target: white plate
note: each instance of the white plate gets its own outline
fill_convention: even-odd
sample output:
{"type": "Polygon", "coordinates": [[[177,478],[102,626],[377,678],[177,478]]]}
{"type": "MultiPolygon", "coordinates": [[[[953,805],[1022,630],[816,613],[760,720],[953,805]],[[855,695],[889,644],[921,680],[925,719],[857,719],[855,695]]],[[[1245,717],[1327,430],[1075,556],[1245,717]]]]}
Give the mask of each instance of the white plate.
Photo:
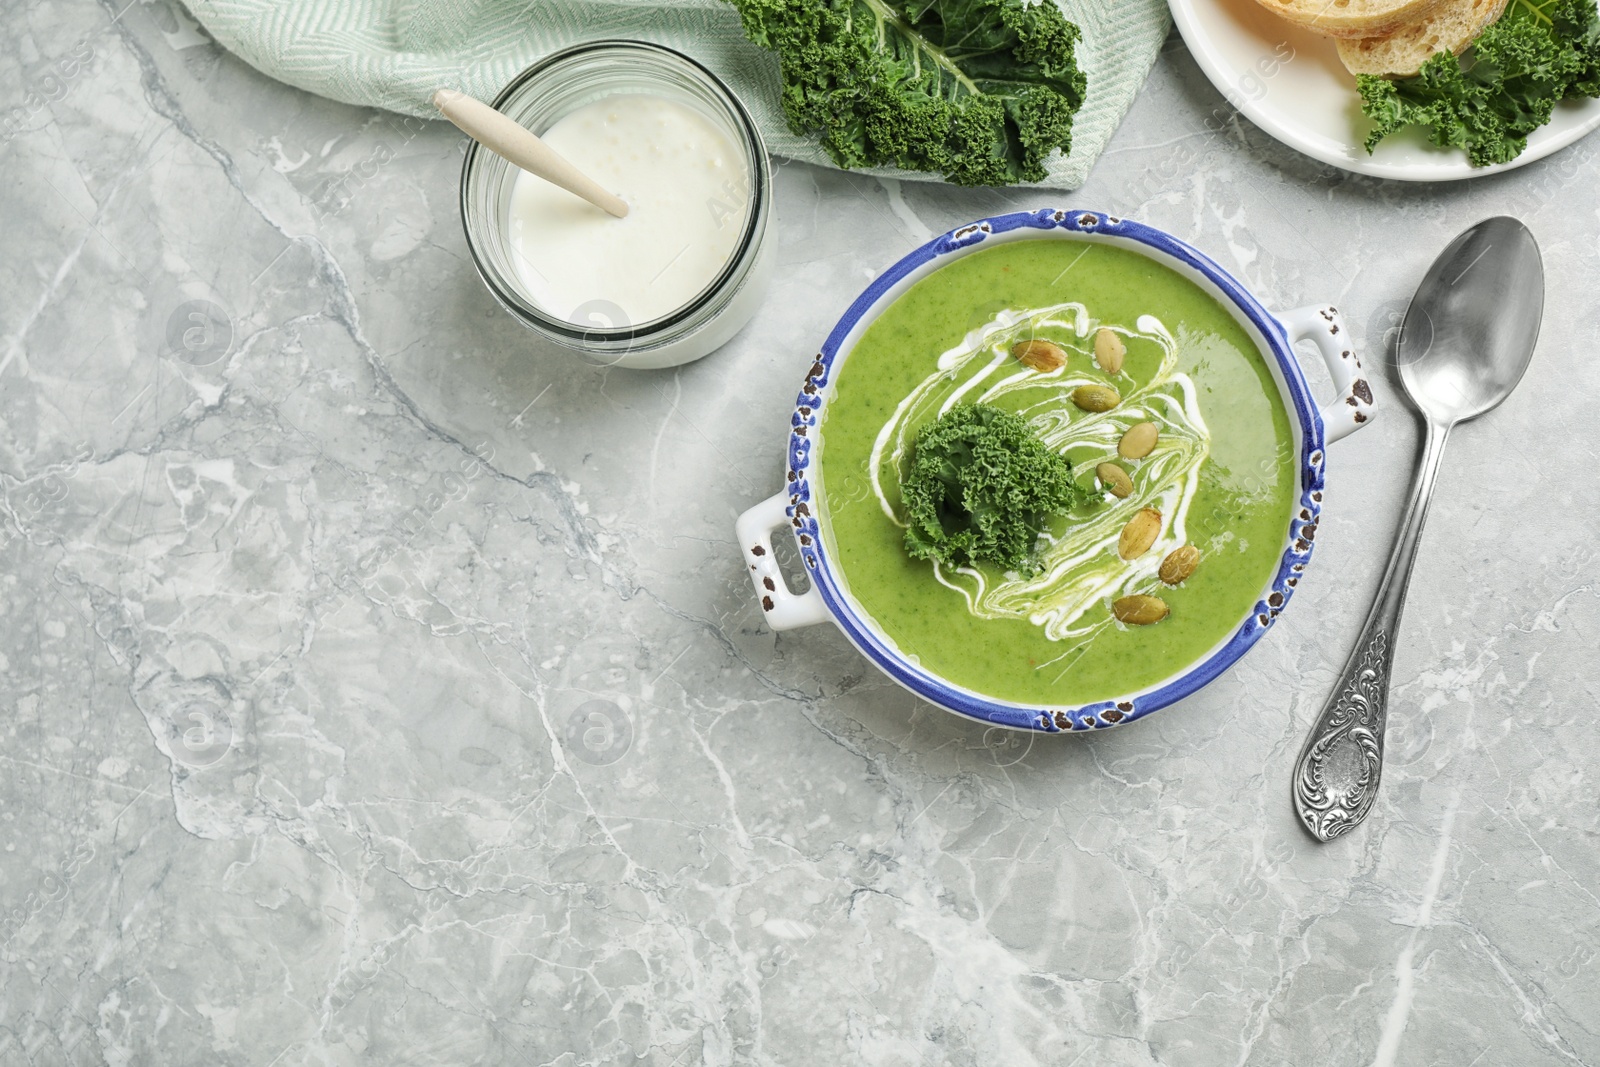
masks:
{"type": "Polygon", "coordinates": [[[1173,15],[1191,53],[1214,85],[1246,117],[1280,141],[1316,159],[1353,172],[1401,180],[1434,181],[1479,177],[1527,164],[1555,152],[1600,127],[1600,99],[1567,100],[1558,106],[1551,122],[1530,135],[1526,150],[1512,162],[1488,167],[1471,167],[1464,150],[1433,147],[1418,128],[1405,129],[1384,140],[1370,156],[1361,145],[1371,124],[1361,114],[1354,76],[1345,71],[1332,41],[1278,17],[1251,0],[1169,0],[1173,15]]]}

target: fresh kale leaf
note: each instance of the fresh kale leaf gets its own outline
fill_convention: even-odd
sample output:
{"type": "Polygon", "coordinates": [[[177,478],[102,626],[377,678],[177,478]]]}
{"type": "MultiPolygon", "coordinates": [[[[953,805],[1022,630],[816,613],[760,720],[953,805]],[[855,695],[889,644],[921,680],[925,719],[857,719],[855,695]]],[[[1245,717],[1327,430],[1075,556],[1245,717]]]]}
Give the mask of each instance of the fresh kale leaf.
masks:
{"type": "Polygon", "coordinates": [[[822,146],[840,167],[884,166],[939,173],[958,185],[999,185],[1046,178],[1045,159],[1053,149],[1070,150],[1073,118],[1084,99],[1086,81],[1074,58],[1081,32],[1048,0],[794,0],[733,0],[749,40],[778,54],[782,76],[782,105],[791,130],[800,135],[820,133],[822,146]]]}
{"type": "Polygon", "coordinates": [[[958,406],[918,431],[901,488],[902,502],[909,520],[904,539],[907,552],[916,559],[936,559],[953,568],[983,561],[1011,569],[1028,566],[1041,529],[1051,516],[1068,510],[1090,495],[1073,480],[1069,461],[1045,445],[1023,417],[985,404],[958,406]]]}
{"type": "Polygon", "coordinates": [[[1556,103],[1569,96],[1600,96],[1600,10],[1593,0],[1514,0],[1503,16],[1484,31],[1464,58],[1443,51],[1427,61],[1416,76],[1397,80],[1368,75],[1357,76],[1363,112],[1377,124],[1366,140],[1367,151],[1398,129],[1411,124],[1423,126],[1436,146],[1464,148],[1475,167],[1508,162],[1525,150],[1528,134],[1549,122],[1556,103]]]}

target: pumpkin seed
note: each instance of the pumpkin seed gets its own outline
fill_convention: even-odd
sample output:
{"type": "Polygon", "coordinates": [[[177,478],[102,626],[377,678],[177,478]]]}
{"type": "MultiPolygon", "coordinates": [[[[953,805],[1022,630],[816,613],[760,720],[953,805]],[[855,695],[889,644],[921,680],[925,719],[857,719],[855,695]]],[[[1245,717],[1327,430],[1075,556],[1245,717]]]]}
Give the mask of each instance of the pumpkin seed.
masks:
{"type": "Polygon", "coordinates": [[[1116,389],[1108,385],[1094,384],[1085,384],[1074,389],[1071,395],[1072,402],[1081,409],[1096,413],[1108,411],[1116,407],[1122,399],[1116,389]]]}
{"type": "Polygon", "coordinates": [[[1118,443],[1118,453],[1126,459],[1141,459],[1149,455],[1155,446],[1159,436],[1159,431],[1155,423],[1146,421],[1136,424],[1128,429],[1118,443]]]}
{"type": "Polygon", "coordinates": [[[1102,327],[1097,332],[1095,340],[1095,352],[1096,360],[1102,370],[1108,375],[1115,376],[1121,373],[1126,353],[1126,347],[1120,336],[1111,329],[1102,327]]]}
{"type": "Polygon", "coordinates": [[[1127,498],[1131,493],[1133,488],[1131,479],[1125,470],[1117,464],[1110,462],[1103,462],[1096,467],[1096,474],[1103,486],[1118,498],[1127,498]]]}
{"type": "Polygon", "coordinates": [[[1185,545],[1171,551],[1163,561],[1159,569],[1159,576],[1162,582],[1168,585],[1177,585],[1184,581],[1194,573],[1200,559],[1200,551],[1192,545],[1185,545]]]}
{"type": "Polygon", "coordinates": [[[1067,352],[1058,345],[1048,341],[1035,339],[1021,342],[1013,346],[1011,352],[1014,357],[1027,366],[1042,373],[1057,371],[1067,363],[1067,352]]]}
{"type": "Polygon", "coordinates": [[[1141,555],[1153,545],[1160,531],[1162,518],[1159,511],[1149,508],[1141,508],[1127,523],[1119,536],[1118,553],[1123,560],[1132,560],[1141,555]]]}
{"type": "Polygon", "coordinates": [[[1166,603],[1158,597],[1140,594],[1123,597],[1113,602],[1112,609],[1114,615],[1119,621],[1129,625],[1149,625],[1160,621],[1168,615],[1170,609],[1166,603]]]}

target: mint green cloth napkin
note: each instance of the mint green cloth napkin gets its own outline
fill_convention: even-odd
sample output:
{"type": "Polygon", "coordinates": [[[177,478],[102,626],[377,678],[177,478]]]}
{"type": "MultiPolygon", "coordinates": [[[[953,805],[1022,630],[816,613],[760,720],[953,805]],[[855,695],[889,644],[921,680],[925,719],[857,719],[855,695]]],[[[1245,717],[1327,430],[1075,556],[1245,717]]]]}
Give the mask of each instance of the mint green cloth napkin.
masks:
{"type": "MultiPolygon", "coordinates": [[[[745,41],[735,9],[720,0],[187,0],[192,13],[223,46],[272,78],[336,100],[437,119],[429,100],[438,87],[452,87],[487,100],[528,65],[552,51],[580,41],[606,37],[644,39],[673,47],[700,60],[724,79],[749,107],[774,154],[806,162],[830,164],[814,141],[790,133],[779,107],[779,70],[775,57],[745,41]]],[[[1052,161],[1044,186],[1069,189],[1081,185],[1142,85],[1170,25],[1166,0],[1053,0],[1084,32],[1077,59],[1089,79],[1086,103],[1076,118],[1072,154],[1052,161]]],[[[883,170],[884,175],[931,178],[935,176],[883,170]]]]}

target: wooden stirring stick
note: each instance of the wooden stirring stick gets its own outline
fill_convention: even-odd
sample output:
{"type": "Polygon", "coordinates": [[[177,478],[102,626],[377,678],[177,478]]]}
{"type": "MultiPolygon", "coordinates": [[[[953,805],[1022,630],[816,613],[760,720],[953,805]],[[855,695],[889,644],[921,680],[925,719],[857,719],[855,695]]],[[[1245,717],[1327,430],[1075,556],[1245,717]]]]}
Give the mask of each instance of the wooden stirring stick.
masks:
{"type": "Polygon", "coordinates": [[[581,172],[534,134],[509,117],[477,99],[455,90],[439,89],[432,100],[445,117],[480,144],[519,168],[571,192],[618,218],[625,217],[630,210],[626,203],[581,172]]]}

